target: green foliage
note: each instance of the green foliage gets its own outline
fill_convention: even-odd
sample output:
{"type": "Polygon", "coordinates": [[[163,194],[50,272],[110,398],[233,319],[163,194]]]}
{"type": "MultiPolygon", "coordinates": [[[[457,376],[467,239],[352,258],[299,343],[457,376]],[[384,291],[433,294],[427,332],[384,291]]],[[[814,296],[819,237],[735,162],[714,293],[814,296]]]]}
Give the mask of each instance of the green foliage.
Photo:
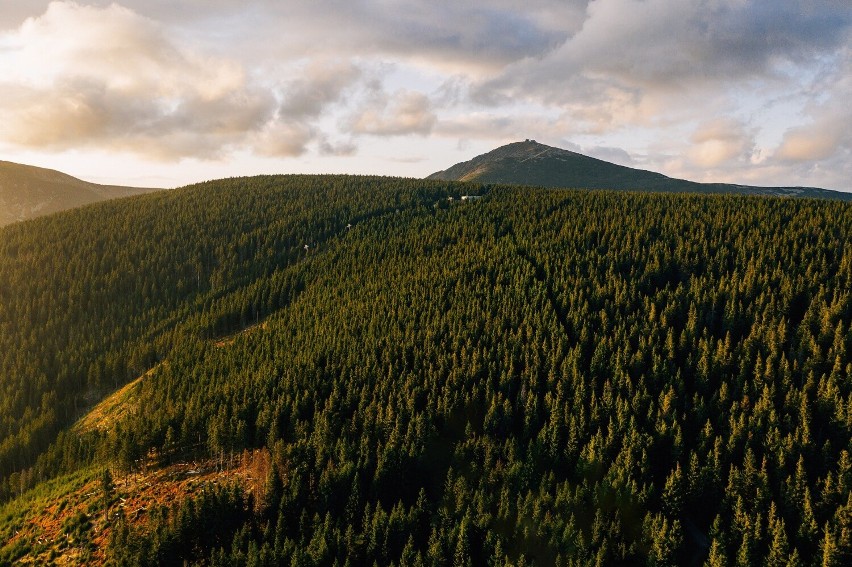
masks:
{"type": "Polygon", "coordinates": [[[124,517],[120,516],[113,528],[107,550],[107,565],[179,565],[185,562],[198,561],[209,555],[211,550],[217,550],[232,543],[232,538],[239,536],[242,529],[248,527],[250,501],[239,489],[217,489],[212,491],[203,491],[198,495],[170,508],[162,507],[152,511],[147,532],[140,533],[130,527],[124,517]]]}
{"type": "Polygon", "coordinates": [[[27,492],[21,497],[0,506],[0,566],[18,564],[20,559],[32,554],[36,555],[42,552],[48,546],[61,546],[70,534],[75,534],[81,540],[75,540],[75,544],[90,545],[91,523],[87,516],[74,513],[69,515],[61,527],[65,532],[61,541],[44,541],[38,542],[36,538],[26,536],[26,526],[39,523],[39,515],[58,502],[57,513],[61,513],[69,506],[68,495],[79,491],[96,477],[93,470],[82,469],[71,474],[52,479],[38,484],[36,488],[27,492]]]}
{"type": "Polygon", "coordinates": [[[146,454],[210,456],[223,466],[245,448],[268,447],[273,464],[262,500],[228,492],[204,494],[162,511],[143,530],[119,520],[110,548],[117,565],[167,561],[225,565],[395,565],[779,564],[784,558],[805,564],[843,564],[852,552],[852,357],[852,206],[843,203],[800,200],[568,192],[350,177],[272,177],[225,181],[86,209],[3,231],[0,241],[0,307],[3,407],[0,465],[18,477],[4,486],[9,496],[57,471],[110,459],[118,470],[131,470],[146,454]],[[62,432],[82,411],[87,392],[96,398],[162,361],[138,386],[132,411],[106,433],[92,433],[80,441],[62,432]],[[446,197],[487,192],[485,200],[449,205],[446,197]]]}

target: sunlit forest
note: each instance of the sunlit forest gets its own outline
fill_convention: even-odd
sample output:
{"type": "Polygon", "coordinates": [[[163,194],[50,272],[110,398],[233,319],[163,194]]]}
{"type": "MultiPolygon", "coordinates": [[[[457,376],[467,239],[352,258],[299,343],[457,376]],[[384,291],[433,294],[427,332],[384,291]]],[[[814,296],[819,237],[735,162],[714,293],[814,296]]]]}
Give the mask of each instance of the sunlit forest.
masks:
{"type": "Polygon", "coordinates": [[[103,487],[73,530],[77,540],[103,538],[107,565],[442,565],[766,565],[839,566],[852,564],[852,203],[803,199],[573,191],[358,176],[269,176],[223,180],[96,205],[3,228],[0,242],[0,565],[12,565],[34,551],[14,536],[31,494],[89,471],[103,487]],[[124,476],[189,458],[226,468],[247,451],[263,451],[270,463],[260,491],[225,483],[147,510],[144,522],[125,514],[109,496],[124,476]],[[139,377],[130,402],[106,428],[72,429],[103,398],[139,377]],[[89,526],[103,515],[105,532],[89,526]]]}

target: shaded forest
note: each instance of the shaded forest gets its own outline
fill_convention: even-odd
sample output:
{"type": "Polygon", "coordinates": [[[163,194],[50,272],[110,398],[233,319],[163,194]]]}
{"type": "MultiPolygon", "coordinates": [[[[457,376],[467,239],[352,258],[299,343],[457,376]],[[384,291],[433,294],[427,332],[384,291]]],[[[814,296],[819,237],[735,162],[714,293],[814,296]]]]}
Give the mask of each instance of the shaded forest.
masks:
{"type": "MultiPolygon", "coordinates": [[[[290,565],[847,565],[852,560],[852,205],[840,202],[728,196],[663,195],[552,190],[371,177],[280,176],[225,180],[98,205],[0,230],[0,497],[11,511],[24,493],[49,479],[87,468],[105,468],[117,477],[134,469],[145,456],[193,452],[197,457],[223,460],[246,449],[265,449],[272,457],[263,499],[233,487],[203,492],[154,512],[145,526],[115,519],[107,555],[110,564],[290,565]],[[72,434],[69,428],[101,398],[148,371],[135,394],[135,408],[109,429],[72,434]],[[481,200],[459,202],[464,194],[484,194],[481,200]]],[[[0,564],[17,561],[20,549],[0,548],[0,564]]]]}

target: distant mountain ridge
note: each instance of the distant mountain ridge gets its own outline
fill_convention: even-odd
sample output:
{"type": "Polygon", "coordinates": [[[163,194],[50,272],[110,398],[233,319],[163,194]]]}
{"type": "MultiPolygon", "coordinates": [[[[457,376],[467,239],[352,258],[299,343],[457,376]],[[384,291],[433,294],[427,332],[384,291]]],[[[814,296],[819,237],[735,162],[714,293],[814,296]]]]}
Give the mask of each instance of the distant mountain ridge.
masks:
{"type": "Polygon", "coordinates": [[[668,177],[659,173],[618,165],[571,151],[549,146],[530,140],[505,145],[467,161],[430,175],[427,179],[449,180],[526,185],[559,188],[602,189],[689,193],[726,193],[773,196],[813,197],[852,201],[852,194],[824,189],[808,187],[763,187],[718,183],[701,183],[668,177]]]}
{"type": "Polygon", "coordinates": [[[102,185],[84,181],[58,171],[0,160],[0,226],[105,200],[147,193],[159,189],[102,185]]]}

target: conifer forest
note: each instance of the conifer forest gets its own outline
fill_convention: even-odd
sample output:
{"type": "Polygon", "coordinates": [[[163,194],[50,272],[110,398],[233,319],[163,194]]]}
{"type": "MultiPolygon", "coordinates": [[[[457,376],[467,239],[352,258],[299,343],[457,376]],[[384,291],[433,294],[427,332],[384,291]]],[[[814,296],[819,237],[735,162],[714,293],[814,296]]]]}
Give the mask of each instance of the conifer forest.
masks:
{"type": "Polygon", "coordinates": [[[295,175],[224,179],[90,206],[0,228],[0,565],[49,562],[71,549],[81,565],[311,566],[852,565],[852,203],[809,199],[565,190],[384,177],[295,175]],[[167,500],[129,509],[131,480],[183,462],[223,475],[167,500]],[[62,542],[23,537],[33,516],[61,523],[62,542]],[[72,515],[55,507],[79,487],[86,500],[72,515]],[[231,472],[249,458],[264,464],[250,481],[231,472]],[[82,427],[93,411],[103,412],[97,426],[82,427]],[[106,410],[103,402],[121,390],[123,398],[106,410]]]}

